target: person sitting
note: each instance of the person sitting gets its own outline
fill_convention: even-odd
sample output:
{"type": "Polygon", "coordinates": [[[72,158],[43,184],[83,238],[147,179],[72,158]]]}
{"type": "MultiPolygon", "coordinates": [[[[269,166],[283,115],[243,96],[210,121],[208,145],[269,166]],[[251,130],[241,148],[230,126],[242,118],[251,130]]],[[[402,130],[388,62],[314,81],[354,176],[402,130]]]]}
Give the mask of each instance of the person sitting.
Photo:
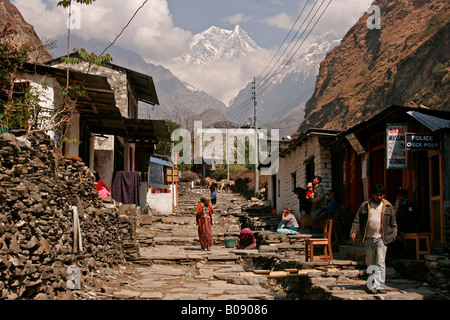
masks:
{"type": "Polygon", "coordinates": [[[249,228],[245,228],[240,231],[239,245],[239,249],[252,249],[256,248],[257,241],[251,229],[249,228]]]}
{"type": "Polygon", "coordinates": [[[101,180],[99,174],[97,173],[95,173],[95,177],[97,182],[96,189],[99,192],[99,196],[103,198],[110,198],[110,190],[105,182],[101,180]]]}
{"type": "Polygon", "coordinates": [[[339,204],[337,200],[336,201],[336,196],[335,192],[332,190],[330,191],[329,191],[327,195],[330,201],[325,211],[318,216],[319,224],[322,230],[324,225],[325,221],[329,219],[333,219],[336,213],[339,209],[339,204]]]}
{"type": "Polygon", "coordinates": [[[299,225],[296,218],[292,212],[292,209],[288,208],[283,210],[282,215],[282,220],[278,226],[277,231],[278,233],[293,234],[298,234],[299,230],[299,225]]]}

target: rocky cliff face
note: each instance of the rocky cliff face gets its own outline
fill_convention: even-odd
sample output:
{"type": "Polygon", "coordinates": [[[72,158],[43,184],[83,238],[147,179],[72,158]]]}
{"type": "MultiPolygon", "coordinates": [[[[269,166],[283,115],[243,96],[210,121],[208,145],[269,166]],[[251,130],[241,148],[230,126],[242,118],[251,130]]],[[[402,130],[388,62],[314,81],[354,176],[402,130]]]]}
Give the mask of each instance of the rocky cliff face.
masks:
{"type": "Polygon", "coordinates": [[[372,16],[368,12],[352,27],[343,39],[340,45],[330,52],[321,64],[314,94],[306,104],[304,121],[299,128],[298,133],[310,127],[320,127],[334,129],[345,129],[358,123],[390,105],[418,104],[434,109],[449,109],[449,40],[449,3],[444,0],[400,0],[396,1],[379,0],[374,2],[381,10],[381,29],[369,29],[366,21],[372,16]]]}
{"type": "Polygon", "coordinates": [[[40,39],[34,30],[33,26],[27,23],[17,8],[11,4],[9,0],[0,0],[0,40],[5,41],[18,46],[29,45],[31,51],[29,57],[30,62],[43,62],[52,59],[51,55],[47,51],[42,44],[40,39]]]}

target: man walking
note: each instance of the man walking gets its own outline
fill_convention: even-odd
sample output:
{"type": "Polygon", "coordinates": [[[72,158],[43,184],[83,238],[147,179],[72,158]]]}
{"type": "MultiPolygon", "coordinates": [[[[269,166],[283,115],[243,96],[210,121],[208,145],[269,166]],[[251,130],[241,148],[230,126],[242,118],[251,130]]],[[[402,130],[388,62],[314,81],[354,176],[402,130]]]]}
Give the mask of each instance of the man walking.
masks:
{"type": "Polygon", "coordinates": [[[374,274],[379,278],[375,282],[375,286],[371,288],[371,284],[367,283],[372,292],[385,293],[387,292],[385,288],[386,266],[385,261],[387,249],[387,245],[395,240],[397,233],[397,226],[393,207],[388,201],[384,199],[385,193],[385,189],[383,185],[377,184],[372,189],[372,198],[362,203],[354,219],[350,233],[350,240],[355,241],[357,232],[360,231],[363,236],[362,241],[365,245],[366,251],[366,263],[367,267],[375,266],[379,268],[379,273],[374,274]]]}

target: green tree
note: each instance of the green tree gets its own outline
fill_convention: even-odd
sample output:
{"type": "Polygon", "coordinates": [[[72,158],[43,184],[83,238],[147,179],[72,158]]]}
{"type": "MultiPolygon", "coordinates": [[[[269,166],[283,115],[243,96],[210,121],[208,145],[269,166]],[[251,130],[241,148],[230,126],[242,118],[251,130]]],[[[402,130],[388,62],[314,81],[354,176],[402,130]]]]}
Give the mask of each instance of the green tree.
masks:
{"type": "MultiPolygon", "coordinates": [[[[173,143],[171,142],[160,142],[156,145],[155,149],[155,153],[161,155],[168,156],[170,157],[172,153],[173,143]]],[[[181,128],[181,125],[169,119],[165,120],[168,127],[168,132],[169,130],[170,135],[177,129],[181,128]]]]}
{"type": "Polygon", "coordinates": [[[21,120],[15,119],[17,114],[14,105],[14,97],[13,92],[15,75],[18,69],[28,58],[28,50],[27,46],[23,46],[17,47],[10,44],[3,33],[0,39],[0,114],[1,126],[8,129],[10,122],[16,122],[21,120]]]}

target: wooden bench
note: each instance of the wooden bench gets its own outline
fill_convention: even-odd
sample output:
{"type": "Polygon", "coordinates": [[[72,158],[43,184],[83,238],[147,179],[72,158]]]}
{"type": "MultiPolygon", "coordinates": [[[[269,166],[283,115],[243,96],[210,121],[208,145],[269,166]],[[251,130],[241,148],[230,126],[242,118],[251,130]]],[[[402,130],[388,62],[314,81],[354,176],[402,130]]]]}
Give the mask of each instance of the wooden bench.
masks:
{"type": "Polygon", "coordinates": [[[397,238],[405,240],[405,249],[407,246],[406,240],[409,240],[414,239],[416,242],[416,259],[420,261],[420,255],[423,254],[431,254],[430,239],[430,237],[431,233],[405,233],[407,234],[402,234],[397,238]],[[420,240],[422,240],[423,239],[427,240],[426,241],[426,250],[420,250],[420,240]]]}

